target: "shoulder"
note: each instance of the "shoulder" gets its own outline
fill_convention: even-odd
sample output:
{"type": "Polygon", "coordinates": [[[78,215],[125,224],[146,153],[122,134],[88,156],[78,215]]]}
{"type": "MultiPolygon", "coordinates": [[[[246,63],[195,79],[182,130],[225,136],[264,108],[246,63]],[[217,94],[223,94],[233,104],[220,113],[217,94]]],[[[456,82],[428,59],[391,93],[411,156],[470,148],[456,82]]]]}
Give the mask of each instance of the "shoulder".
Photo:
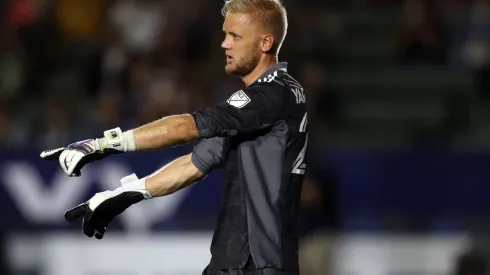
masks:
{"type": "Polygon", "coordinates": [[[304,90],[302,84],[294,78],[285,71],[280,71],[280,70],[259,79],[252,85],[249,88],[251,92],[266,92],[268,96],[277,98],[283,101],[286,101],[290,99],[298,98],[298,95],[304,95],[304,90]]]}
{"type": "Polygon", "coordinates": [[[273,103],[278,104],[284,99],[284,91],[280,85],[273,83],[264,83],[256,82],[244,89],[239,91],[234,94],[229,98],[237,99],[242,98],[243,100],[256,101],[269,102],[273,103]]]}
{"type": "Polygon", "coordinates": [[[262,83],[256,82],[251,85],[241,90],[234,92],[226,101],[227,105],[230,105],[240,109],[267,109],[276,108],[281,106],[284,99],[284,94],[281,89],[270,83],[262,83]]]}
{"type": "Polygon", "coordinates": [[[272,73],[258,79],[251,85],[244,90],[245,93],[256,94],[263,94],[269,97],[282,97],[286,96],[284,92],[286,90],[288,90],[288,85],[286,77],[287,73],[280,71],[276,71],[272,73]]]}
{"type": "Polygon", "coordinates": [[[293,101],[298,97],[298,94],[303,94],[303,89],[299,82],[290,76],[287,72],[279,70],[262,77],[249,86],[232,94],[228,99],[227,103],[240,109],[251,102],[253,106],[259,102],[267,102],[279,105],[293,101]]]}
{"type": "Polygon", "coordinates": [[[283,88],[283,89],[287,89],[292,86],[293,87],[302,88],[302,86],[299,81],[290,75],[287,71],[283,70],[277,70],[270,74],[258,79],[256,83],[261,84],[269,84],[269,85],[278,87],[279,86],[283,88]]]}

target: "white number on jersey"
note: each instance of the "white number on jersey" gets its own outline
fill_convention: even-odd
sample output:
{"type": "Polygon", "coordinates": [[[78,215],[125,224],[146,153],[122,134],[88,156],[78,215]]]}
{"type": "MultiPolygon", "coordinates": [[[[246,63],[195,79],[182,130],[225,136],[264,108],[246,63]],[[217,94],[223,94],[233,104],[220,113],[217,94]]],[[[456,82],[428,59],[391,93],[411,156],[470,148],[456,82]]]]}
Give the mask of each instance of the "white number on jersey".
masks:
{"type": "Polygon", "coordinates": [[[305,174],[306,166],[305,158],[307,147],[308,136],[307,129],[307,113],[305,113],[305,114],[300,125],[299,133],[300,132],[306,132],[306,136],[304,145],[302,149],[293,164],[293,167],[291,173],[296,174],[305,174]]]}

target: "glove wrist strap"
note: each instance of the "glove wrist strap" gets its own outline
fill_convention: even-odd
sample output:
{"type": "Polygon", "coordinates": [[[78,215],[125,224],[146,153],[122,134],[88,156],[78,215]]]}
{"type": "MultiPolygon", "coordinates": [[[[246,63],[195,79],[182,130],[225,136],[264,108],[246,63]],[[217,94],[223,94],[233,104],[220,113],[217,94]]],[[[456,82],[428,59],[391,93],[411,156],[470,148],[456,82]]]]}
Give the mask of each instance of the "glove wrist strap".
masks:
{"type": "Polygon", "coordinates": [[[119,127],[111,129],[104,132],[104,137],[97,140],[100,150],[109,149],[114,149],[122,152],[126,152],[135,151],[135,142],[134,131],[130,130],[123,133],[121,129],[119,127]]]}
{"type": "Polygon", "coordinates": [[[140,179],[126,183],[123,184],[121,188],[122,188],[123,191],[138,192],[142,193],[144,197],[144,199],[151,199],[152,197],[149,193],[146,187],[146,177],[141,179],[140,179]]]}
{"type": "Polygon", "coordinates": [[[123,137],[125,142],[125,151],[129,152],[136,151],[136,144],[134,132],[133,130],[128,130],[123,133],[123,137]]]}

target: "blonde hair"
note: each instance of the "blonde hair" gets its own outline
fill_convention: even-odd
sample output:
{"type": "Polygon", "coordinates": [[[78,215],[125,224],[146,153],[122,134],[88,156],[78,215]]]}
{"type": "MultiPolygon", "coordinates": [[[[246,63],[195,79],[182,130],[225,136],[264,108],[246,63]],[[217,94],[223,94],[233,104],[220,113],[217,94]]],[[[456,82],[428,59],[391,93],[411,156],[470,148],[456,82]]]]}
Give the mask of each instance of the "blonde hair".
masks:
{"type": "Polygon", "coordinates": [[[229,13],[243,13],[252,14],[270,31],[274,38],[274,42],[271,51],[277,56],[286,36],[288,26],[287,13],[285,8],[281,2],[281,0],[226,0],[224,5],[221,11],[223,16],[225,16],[229,13]]]}

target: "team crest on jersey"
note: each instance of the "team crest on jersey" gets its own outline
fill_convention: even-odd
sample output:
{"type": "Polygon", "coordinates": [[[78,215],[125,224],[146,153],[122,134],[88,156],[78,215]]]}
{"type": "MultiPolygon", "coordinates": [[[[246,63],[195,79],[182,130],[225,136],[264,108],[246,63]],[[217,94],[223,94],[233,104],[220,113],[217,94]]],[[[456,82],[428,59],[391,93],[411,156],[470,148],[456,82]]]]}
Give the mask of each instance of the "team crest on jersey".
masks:
{"type": "Polygon", "coordinates": [[[227,101],[227,103],[235,107],[240,108],[241,108],[248,104],[251,100],[243,91],[244,90],[240,90],[232,95],[227,101]]]}

